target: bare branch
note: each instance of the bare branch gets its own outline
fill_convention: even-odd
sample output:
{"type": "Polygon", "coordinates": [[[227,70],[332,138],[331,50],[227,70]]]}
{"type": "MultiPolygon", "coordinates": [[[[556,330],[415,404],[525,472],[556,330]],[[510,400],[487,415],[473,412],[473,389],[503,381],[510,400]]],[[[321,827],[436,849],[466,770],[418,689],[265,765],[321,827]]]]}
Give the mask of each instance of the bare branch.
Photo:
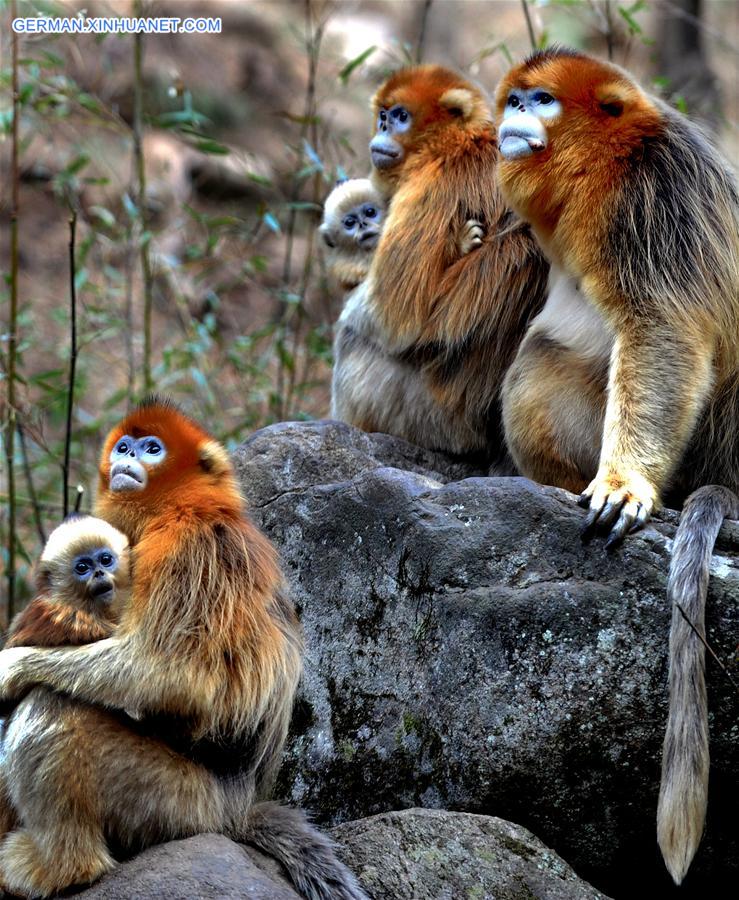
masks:
{"type": "Polygon", "coordinates": [[[63,508],[64,516],[68,516],[69,468],[74,397],[77,357],[77,320],[75,251],[77,214],[73,209],[69,222],[70,231],[69,248],[70,304],[70,348],[66,419],[63,463],[62,467],[63,475],[63,508]]]}

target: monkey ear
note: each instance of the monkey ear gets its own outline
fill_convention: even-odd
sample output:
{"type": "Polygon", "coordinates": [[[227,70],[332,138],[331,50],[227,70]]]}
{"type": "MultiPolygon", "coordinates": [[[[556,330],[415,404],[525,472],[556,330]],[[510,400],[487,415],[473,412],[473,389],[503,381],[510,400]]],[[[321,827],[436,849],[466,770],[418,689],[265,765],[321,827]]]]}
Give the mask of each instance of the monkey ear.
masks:
{"type": "Polygon", "coordinates": [[[628,98],[624,92],[620,90],[618,85],[606,85],[596,92],[596,99],[601,110],[614,118],[620,117],[623,113],[628,98]]]}
{"type": "Polygon", "coordinates": [[[472,120],[476,122],[489,121],[491,117],[486,105],[481,97],[468,88],[450,88],[441,96],[439,102],[442,107],[448,109],[451,114],[466,121],[472,120]]]}
{"type": "Polygon", "coordinates": [[[331,232],[327,229],[320,227],[319,231],[324,242],[329,248],[334,248],[336,245],[331,232]]]}
{"type": "Polygon", "coordinates": [[[215,441],[207,441],[199,448],[199,464],[203,471],[210,474],[219,475],[230,473],[231,467],[228,455],[224,447],[215,441]]]}

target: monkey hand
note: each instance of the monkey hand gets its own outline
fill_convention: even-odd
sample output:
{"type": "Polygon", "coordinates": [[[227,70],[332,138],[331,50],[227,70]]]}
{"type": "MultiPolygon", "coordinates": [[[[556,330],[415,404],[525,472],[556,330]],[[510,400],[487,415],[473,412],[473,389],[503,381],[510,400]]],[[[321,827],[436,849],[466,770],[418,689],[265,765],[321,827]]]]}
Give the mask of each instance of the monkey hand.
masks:
{"type": "Polygon", "coordinates": [[[0,651],[0,705],[6,701],[19,701],[32,688],[34,684],[27,667],[27,660],[39,652],[36,648],[28,647],[16,647],[0,651]]]}
{"type": "Polygon", "coordinates": [[[657,503],[657,490],[644,476],[633,470],[618,474],[612,469],[601,469],[580,497],[578,503],[589,510],[582,529],[582,540],[588,540],[596,533],[607,534],[606,549],[614,548],[622,542],[626,534],[639,530],[647,522],[657,503]]]}
{"type": "Polygon", "coordinates": [[[484,235],[483,223],[475,219],[469,219],[462,228],[459,238],[459,251],[461,256],[466,255],[473,250],[481,246],[484,235]]]}

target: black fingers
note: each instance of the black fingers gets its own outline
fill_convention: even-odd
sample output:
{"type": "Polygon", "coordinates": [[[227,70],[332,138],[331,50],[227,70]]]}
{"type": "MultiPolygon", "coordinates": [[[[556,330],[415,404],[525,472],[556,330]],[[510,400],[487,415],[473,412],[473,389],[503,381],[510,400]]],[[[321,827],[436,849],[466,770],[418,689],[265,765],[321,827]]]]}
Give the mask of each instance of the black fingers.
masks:
{"type": "MultiPolygon", "coordinates": [[[[596,534],[607,535],[605,550],[610,551],[620,546],[627,534],[633,533],[644,527],[649,516],[648,512],[644,505],[633,501],[629,502],[624,497],[605,502],[599,507],[590,509],[583,523],[581,530],[581,538],[583,542],[587,542],[596,534]]],[[[589,498],[582,496],[578,500],[578,504],[582,506],[588,502],[589,498]]]]}

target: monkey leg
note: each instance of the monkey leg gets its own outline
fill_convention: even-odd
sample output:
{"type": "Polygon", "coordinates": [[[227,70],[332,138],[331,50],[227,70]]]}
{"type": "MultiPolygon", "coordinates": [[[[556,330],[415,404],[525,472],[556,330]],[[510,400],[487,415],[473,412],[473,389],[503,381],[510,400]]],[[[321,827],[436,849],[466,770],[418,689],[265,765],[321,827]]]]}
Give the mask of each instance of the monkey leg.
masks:
{"type": "Polygon", "coordinates": [[[86,884],[96,880],[114,867],[114,862],[108,851],[101,834],[97,835],[92,829],[79,830],[74,834],[70,828],[66,830],[65,835],[75,840],[73,846],[57,839],[53,831],[42,832],[23,828],[7,835],[0,848],[0,883],[7,892],[15,896],[34,898],[45,898],[72,884],[86,884]]]}
{"type": "Polygon", "coordinates": [[[37,689],[17,708],[6,735],[7,773],[11,797],[24,827],[8,835],[0,848],[0,880],[6,889],[21,896],[46,897],[69,886],[91,882],[115,866],[105,837],[126,848],[139,849],[159,841],[210,831],[221,831],[224,820],[222,793],[211,772],[176,754],[161,742],[135,733],[113,714],[37,689]]]}
{"type": "Polygon", "coordinates": [[[606,400],[607,367],[587,359],[546,336],[543,332],[535,330],[528,334],[506,376],[503,388],[503,416],[506,440],[517,467],[522,474],[540,483],[558,486],[580,494],[593,478],[598,468],[606,400]]]}

